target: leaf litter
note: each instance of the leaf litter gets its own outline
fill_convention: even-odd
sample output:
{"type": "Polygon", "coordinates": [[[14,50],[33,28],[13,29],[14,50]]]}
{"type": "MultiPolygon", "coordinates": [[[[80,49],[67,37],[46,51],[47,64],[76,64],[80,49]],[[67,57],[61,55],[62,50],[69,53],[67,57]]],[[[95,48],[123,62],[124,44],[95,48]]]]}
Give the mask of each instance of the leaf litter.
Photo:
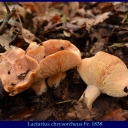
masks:
{"type": "MultiPolygon", "coordinates": [[[[95,2],[53,2],[26,2],[14,3],[10,2],[12,3],[8,3],[9,8],[17,7],[17,15],[12,16],[13,22],[8,22],[7,26],[5,26],[4,32],[0,36],[0,53],[2,54],[12,46],[16,46],[26,50],[31,42],[37,42],[38,44],[49,39],[63,39],[71,41],[80,51],[83,58],[90,57],[94,55],[99,51],[104,51],[114,55],[122,59],[128,68],[128,39],[127,35],[128,31],[128,19],[127,15],[128,11],[127,4],[126,2],[107,2],[109,3],[101,2],[103,3],[95,2]]],[[[8,96],[8,93],[4,91],[2,87],[2,83],[0,83],[0,120],[86,120],[90,121],[94,120],[105,121],[123,121],[128,120],[128,97],[120,98],[116,98],[105,95],[101,95],[94,103],[91,111],[88,110],[85,104],[78,102],[78,100],[84,91],[87,86],[80,77],[75,68],[67,71],[66,74],[66,78],[60,84],[57,88],[48,88],[48,91],[40,96],[37,96],[30,88],[20,94],[13,97],[8,96]]],[[[1,25],[6,15],[6,10],[4,4],[0,3],[1,8],[0,11],[1,20],[0,21],[1,25]]]]}

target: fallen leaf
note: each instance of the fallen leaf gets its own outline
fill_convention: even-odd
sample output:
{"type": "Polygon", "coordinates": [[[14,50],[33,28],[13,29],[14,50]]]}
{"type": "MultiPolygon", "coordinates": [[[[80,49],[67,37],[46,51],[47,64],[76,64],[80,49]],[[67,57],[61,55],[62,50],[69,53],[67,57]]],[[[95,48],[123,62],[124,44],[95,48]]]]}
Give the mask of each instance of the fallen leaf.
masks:
{"type": "Polygon", "coordinates": [[[26,120],[33,114],[34,110],[30,108],[24,108],[23,110],[13,115],[6,119],[4,120],[8,121],[6,120],[10,121],[8,120],[15,121],[22,121],[26,120]]]}
{"type": "Polygon", "coordinates": [[[69,23],[65,22],[67,23],[63,23],[63,27],[69,30],[76,31],[80,29],[80,26],[73,24],[69,23]]]}
{"type": "Polygon", "coordinates": [[[63,31],[63,34],[67,37],[71,37],[71,33],[66,31],[63,31]]]}
{"type": "Polygon", "coordinates": [[[57,23],[61,21],[61,20],[60,16],[56,14],[56,15],[53,16],[51,20],[53,23],[57,23]]]}
{"type": "Polygon", "coordinates": [[[5,33],[2,35],[0,35],[0,45],[6,50],[8,50],[10,48],[9,43],[13,40],[12,35],[11,37],[9,33],[5,33]]]}
{"type": "Polygon", "coordinates": [[[105,19],[109,18],[109,17],[111,14],[111,12],[106,12],[102,14],[96,16],[94,23],[94,25],[99,24],[97,23],[102,23],[105,19]]]}
{"type": "Polygon", "coordinates": [[[63,17],[64,18],[65,17],[69,17],[69,9],[67,4],[64,4],[62,11],[63,17]]]}
{"type": "Polygon", "coordinates": [[[123,112],[122,108],[119,108],[115,110],[104,116],[99,119],[101,121],[125,121],[126,120],[123,116],[123,112]]]}
{"type": "Polygon", "coordinates": [[[46,26],[48,23],[48,21],[46,17],[38,16],[37,16],[32,19],[33,27],[33,31],[36,32],[38,28],[38,27],[42,26],[46,26]]]}
{"type": "Polygon", "coordinates": [[[111,14],[111,12],[105,12],[105,13],[94,16],[96,17],[90,18],[80,18],[76,17],[78,18],[75,17],[71,22],[75,22],[79,25],[81,25],[86,24],[86,28],[89,32],[91,28],[91,27],[100,23],[101,23],[108,18],[109,18],[109,17],[111,14]]]}
{"type": "Polygon", "coordinates": [[[111,2],[103,2],[102,4],[102,1],[99,5],[102,12],[102,13],[110,11],[113,9],[113,3],[111,2]]]}
{"type": "Polygon", "coordinates": [[[47,120],[51,115],[52,117],[53,111],[53,110],[49,108],[48,110],[48,108],[43,110],[38,111],[31,116],[28,120],[35,121],[35,120],[42,121],[43,119],[43,121],[47,120]]]}
{"type": "Polygon", "coordinates": [[[73,103],[75,104],[71,106],[69,110],[69,111],[64,118],[64,120],[92,120],[93,117],[95,117],[95,115],[91,115],[89,111],[85,105],[86,104],[84,104],[80,102],[76,102],[78,103],[73,103]]]}
{"type": "Polygon", "coordinates": [[[22,16],[25,21],[26,14],[26,12],[25,8],[21,7],[23,6],[18,6],[17,9],[17,13],[21,16],[22,16]]]}
{"type": "Polygon", "coordinates": [[[118,11],[124,12],[128,11],[128,4],[126,3],[118,3],[120,4],[116,4],[114,7],[115,10],[118,11]]]}
{"type": "Polygon", "coordinates": [[[56,8],[49,8],[48,12],[47,17],[49,16],[50,17],[54,17],[52,16],[59,15],[60,17],[61,13],[61,10],[56,8]]]}
{"type": "Polygon", "coordinates": [[[128,33],[128,31],[120,31],[116,34],[118,42],[120,42],[126,40],[128,33]]]}
{"type": "Polygon", "coordinates": [[[45,15],[49,7],[50,2],[20,2],[20,4],[22,4],[26,11],[30,13],[34,12],[36,16],[37,14],[38,16],[41,15],[45,15]]]}
{"type": "Polygon", "coordinates": [[[88,18],[84,18],[74,17],[71,21],[71,23],[75,23],[80,26],[81,26],[86,23],[87,19],[88,18]]]}
{"type": "Polygon", "coordinates": [[[123,117],[127,119],[128,121],[128,111],[126,110],[124,110],[123,115],[123,117]]]}
{"type": "Polygon", "coordinates": [[[69,2],[70,15],[69,17],[71,18],[74,17],[77,12],[79,8],[79,2],[69,2]]]}
{"type": "Polygon", "coordinates": [[[31,42],[36,38],[34,34],[33,34],[27,29],[23,28],[23,27],[20,23],[16,22],[15,25],[15,26],[19,28],[19,30],[22,34],[23,38],[27,41],[26,42],[30,43],[31,42]]]}

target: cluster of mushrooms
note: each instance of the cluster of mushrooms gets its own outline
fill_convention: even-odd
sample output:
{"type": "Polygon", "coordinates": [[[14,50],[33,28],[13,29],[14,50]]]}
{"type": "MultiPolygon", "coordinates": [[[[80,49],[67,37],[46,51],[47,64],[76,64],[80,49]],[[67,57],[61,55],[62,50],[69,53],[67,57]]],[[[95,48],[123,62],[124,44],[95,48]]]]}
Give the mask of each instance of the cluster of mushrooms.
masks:
{"type": "Polygon", "coordinates": [[[34,42],[30,44],[26,51],[20,48],[12,47],[4,53],[1,54],[0,59],[0,78],[4,89],[8,92],[10,96],[14,96],[22,92],[30,87],[35,91],[37,95],[40,95],[48,90],[45,82],[46,78],[48,78],[47,82],[50,87],[55,87],[55,88],[59,85],[61,81],[63,81],[66,76],[66,71],[75,67],[76,67],[79,74],[85,83],[88,85],[82,96],[80,97],[79,101],[83,101],[87,106],[90,110],[92,107],[92,105],[96,98],[102,93],[104,93],[110,96],[117,97],[123,97],[128,95],[128,70],[125,64],[117,57],[104,52],[97,52],[95,56],[88,58],[82,59],[81,54],[78,48],[68,41],[62,40],[50,39],[52,40],[45,41],[40,45],[34,42]]]}

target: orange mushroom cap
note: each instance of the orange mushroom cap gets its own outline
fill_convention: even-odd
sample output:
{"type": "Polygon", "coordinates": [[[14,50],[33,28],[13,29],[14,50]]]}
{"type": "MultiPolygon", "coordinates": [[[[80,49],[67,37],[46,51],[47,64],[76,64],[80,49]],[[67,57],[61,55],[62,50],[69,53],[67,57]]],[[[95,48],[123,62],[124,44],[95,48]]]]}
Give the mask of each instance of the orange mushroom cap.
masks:
{"type": "Polygon", "coordinates": [[[4,89],[8,92],[9,92],[11,96],[15,95],[22,92],[23,91],[29,88],[34,81],[35,80],[35,76],[37,75],[39,67],[37,61],[36,61],[32,58],[26,55],[25,56],[25,51],[20,48],[12,47],[0,56],[0,73],[1,71],[0,78],[1,79],[4,89]]]}
{"type": "Polygon", "coordinates": [[[44,46],[45,50],[45,56],[46,56],[56,53],[56,52],[66,50],[71,52],[75,54],[81,58],[81,54],[78,48],[70,42],[66,40],[63,40],[59,39],[61,40],[57,39],[51,39],[46,41],[45,41],[41,44],[44,46]]]}
{"type": "Polygon", "coordinates": [[[26,54],[36,60],[37,60],[37,61],[39,64],[41,60],[45,57],[45,53],[44,46],[41,46],[35,42],[32,42],[29,46],[26,51],[26,54]]]}

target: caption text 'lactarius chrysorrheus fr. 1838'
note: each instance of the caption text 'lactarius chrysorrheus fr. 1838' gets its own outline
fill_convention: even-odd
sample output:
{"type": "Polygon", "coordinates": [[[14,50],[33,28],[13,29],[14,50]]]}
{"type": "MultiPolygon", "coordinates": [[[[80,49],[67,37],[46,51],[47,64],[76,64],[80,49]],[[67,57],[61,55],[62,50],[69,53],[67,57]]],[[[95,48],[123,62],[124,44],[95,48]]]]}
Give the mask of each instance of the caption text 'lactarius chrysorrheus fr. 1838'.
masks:
{"type": "Polygon", "coordinates": [[[31,43],[27,49],[26,52],[20,48],[13,47],[8,50],[4,53],[1,54],[0,59],[0,71],[1,73],[0,78],[2,82],[2,84],[5,90],[11,94],[8,95],[13,96],[22,92],[30,87],[32,87],[38,95],[43,94],[41,93],[46,92],[47,88],[45,81],[46,78],[49,78],[48,81],[49,86],[53,86],[57,87],[61,81],[65,78],[66,74],[65,71],[78,66],[80,65],[82,61],[80,52],[78,48],[68,41],[64,40],[56,40],[52,39],[42,43],[42,45],[39,45],[35,43],[31,43]]]}
{"type": "Polygon", "coordinates": [[[97,52],[96,55],[90,58],[86,58],[82,60],[82,64],[76,68],[79,74],[85,83],[88,85],[85,91],[81,97],[80,97],[79,101],[83,101],[85,103],[90,110],[92,108],[92,104],[98,96],[102,93],[104,93],[110,96],[117,97],[123,97],[128,95],[128,70],[125,64],[118,58],[117,57],[104,52],[97,52]]]}

